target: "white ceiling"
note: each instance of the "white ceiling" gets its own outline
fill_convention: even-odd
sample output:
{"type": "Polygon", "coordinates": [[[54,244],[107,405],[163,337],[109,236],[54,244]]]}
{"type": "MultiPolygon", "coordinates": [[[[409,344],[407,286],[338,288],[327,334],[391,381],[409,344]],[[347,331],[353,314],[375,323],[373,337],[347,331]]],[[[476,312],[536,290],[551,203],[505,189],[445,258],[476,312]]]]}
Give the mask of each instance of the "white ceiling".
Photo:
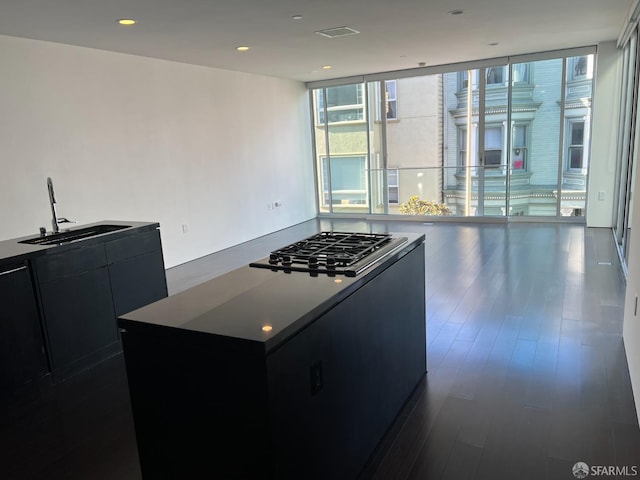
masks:
{"type": "Polygon", "coordinates": [[[418,67],[419,63],[434,65],[589,45],[617,38],[628,16],[633,0],[296,0],[0,0],[0,34],[95,48],[175,61],[307,81],[418,67]],[[329,39],[314,33],[319,30],[348,25],[361,34],[329,39]],[[119,26],[115,20],[120,18],[134,18],[140,23],[131,27],[119,26]],[[234,49],[241,44],[252,48],[242,54],[234,49]],[[465,13],[455,16],[447,13],[461,8],[465,13]],[[322,65],[332,65],[331,70],[322,70],[322,65]],[[303,19],[293,20],[293,15],[302,15],[303,19]]]}

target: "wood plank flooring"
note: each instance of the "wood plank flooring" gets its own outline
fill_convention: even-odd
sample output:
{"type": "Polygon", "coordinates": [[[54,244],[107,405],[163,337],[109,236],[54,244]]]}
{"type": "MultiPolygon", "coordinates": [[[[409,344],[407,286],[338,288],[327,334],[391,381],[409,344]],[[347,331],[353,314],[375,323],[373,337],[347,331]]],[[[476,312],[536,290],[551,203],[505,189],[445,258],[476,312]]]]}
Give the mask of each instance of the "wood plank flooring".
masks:
{"type": "MultiPolygon", "coordinates": [[[[172,294],[266,255],[268,251],[323,229],[350,231],[419,231],[427,235],[428,335],[428,371],[361,474],[359,480],[506,479],[572,479],[572,464],[637,466],[640,471],[640,435],[621,334],[624,284],[610,230],[555,224],[433,224],[324,219],[311,221],[168,270],[169,289],[172,294]]],[[[137,480],[141,478],[122,355],[117,356],[55,387],[40,385],[0,399],[0,478],[4,480],[112,480],[137,480]]]]}

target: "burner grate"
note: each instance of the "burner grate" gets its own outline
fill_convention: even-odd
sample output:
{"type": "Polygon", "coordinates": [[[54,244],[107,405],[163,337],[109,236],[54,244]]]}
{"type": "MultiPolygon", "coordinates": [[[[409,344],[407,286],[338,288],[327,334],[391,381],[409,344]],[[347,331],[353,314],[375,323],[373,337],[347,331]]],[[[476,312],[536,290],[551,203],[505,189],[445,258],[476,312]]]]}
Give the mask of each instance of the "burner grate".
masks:
{"type": "Polygon", "coordinates": [[[314,275],[319,273],[336,274],[344,274],[348,276],[354,276],[373,261],[371,259],[377,259],[393,249],[400,244],[406,242],[406,238],[394,238],[391,234],[382,233],[321,232],[308,238],[273,251],[268,258],[261,262],[254,262],[249,265],[253,267],[269,268],[275,271],[281,271],[290,272],[295,271],[308,272],[314,275]]]}
{"type": "Polygon", "coordinates": [[[342,268],[350,266],[363,259],[391,241],[391,234],[385,234],[347,233],[343,232],[323,232],[272,252],[269,258],[269,263],[273,265],[288,265],[299,264],[306,265],[312,268],[325,267],[329,269],[340,267],[342,268]]]}

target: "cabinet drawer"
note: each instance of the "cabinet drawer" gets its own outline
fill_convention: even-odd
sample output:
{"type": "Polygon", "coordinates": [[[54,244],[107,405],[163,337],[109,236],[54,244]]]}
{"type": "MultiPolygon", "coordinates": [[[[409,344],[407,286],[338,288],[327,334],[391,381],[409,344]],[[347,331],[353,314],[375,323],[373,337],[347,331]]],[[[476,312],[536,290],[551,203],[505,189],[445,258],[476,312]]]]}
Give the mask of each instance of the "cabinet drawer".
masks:
{"type": "Polygon", "coordinates": [[[81,274],[85,272],[102,266],[106,266],[105,246],[101,243],[100,244],[84,246],[59,253],[39,257],[36,261],[36,269],[38,277],[38,282],[41,284],[50,282],[58,279],[81,274]]]}
{"type": "Polygon", "coordinates": [[[110,290],[108,270],[105,266],[78,275],[51,282],[40,287],[41,298],[46,320],[52,361],[54,369],[62,369],[90,354],[117,341],[118,337],[110,290]]]}
{"type": "Polygon", "coordinates": [[[0,277],[5,276],[11,275],[18,272],[25,271],[28,273],[28,268],[26,262],[17,262],[19,263],[7,264],[0,267],[0,277]]]}
{"type": "Polygon", "coordinates": [[[154,230],[125,237],[105,243],[106,255],[109,264],[114,263],[140,255],[154,251],[161,250],[161,245],[160,234],[158,230],[154,230]]]}

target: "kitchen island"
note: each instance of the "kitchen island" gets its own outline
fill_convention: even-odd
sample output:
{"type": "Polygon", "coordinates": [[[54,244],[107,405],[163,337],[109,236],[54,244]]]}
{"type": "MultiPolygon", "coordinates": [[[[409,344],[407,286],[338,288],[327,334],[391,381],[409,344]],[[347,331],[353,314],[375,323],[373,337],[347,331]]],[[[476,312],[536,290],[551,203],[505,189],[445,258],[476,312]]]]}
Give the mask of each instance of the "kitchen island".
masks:
{"type": "Polygon", "coordinates": [[[356,477],[406,400],[426,371],[426,321],[424,235],[403,234],[407,241],[355,276],[278,271],[247,266],[119,317],[142,471],[145,479],[211,478],[292,479],[352,479],[356,477]]]}

